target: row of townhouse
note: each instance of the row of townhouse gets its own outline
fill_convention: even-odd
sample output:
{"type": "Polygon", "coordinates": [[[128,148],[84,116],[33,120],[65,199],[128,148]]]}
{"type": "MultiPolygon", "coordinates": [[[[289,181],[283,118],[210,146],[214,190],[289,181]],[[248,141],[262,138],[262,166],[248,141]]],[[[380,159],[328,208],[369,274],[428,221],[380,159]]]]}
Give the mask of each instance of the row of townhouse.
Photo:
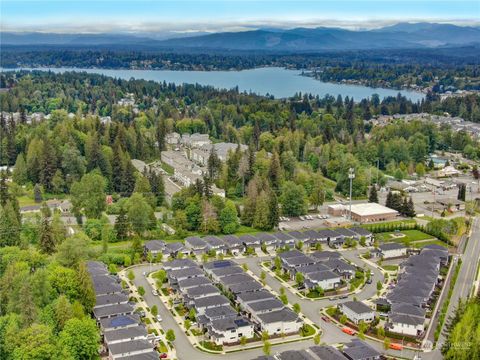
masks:
{"type": "Polygon", "coordinates": [[[440,275],[440,267],[447,266],[449,258],[448,250],[441,246],[432,244],[424,247],[419,254],[411,256],[401,264],[396,285],[379,303],[389,307],[387,329],[392,332],[413,336],[421,336],[424,332],[426,320],[426,308],[430,307],[435,289],[439,286],[441,280],[440,275]]]}
{"type": "Polygon", "coordinates": [[[198,327],[205,332],[207,337],[217,345],[238,344],[242,337],[249,338],[253,338],[254,334],[254,325],[246,318],[242,316],[232,307],[229,299],[222,295],[220,289],[213,284],[212,280],[206,277],[204,272],[196,263],[189,259],[176,259],[164,264],[163,268],[166,270],[169,283],[176,291],[178,297],[188,309],[194,308],[198,327]]]}
{"type": "Polygon", "coordinates": [[[202,238],[195,236],[187,237],[183,246],[180,242],[166,243],[160,240],[152,240],[145,243],[144,248],[145,254],[150,253],[153,255],[161,254],[174,257],[180,253],[187,255],[193,254],[198,255],[206,253],[213,253],[217,255],[230,253],[234,255],[240,254],[249,250],[259,253],[263,245],[268,252],[287,247],[292,248],[300,243],[312,248],[318,243],[325,243],[334,248],[341,247],[347,238],[358,240],[365,238],[367,244],[371,244],[374,235],[369,231],[360,227],[352,228],[340,228],[333,230],[326,229],[322,230],[308,230],[303,232],[297,231],[287,232],[265,233],[248,234],[239,236],[232,235],[208,236],[202,238]]]}
{"type": "Polygon", "coordinates": [[[302,273],[304,277],[304,286],[308,289],[312,289],[320,287],[324,290],[329,290],[337,288],[342,282],[342,280],[350,280],[355,274],[357,268],[344,260],[339,253],[330,251],[318,251],[308,255],[298,250],[294,249],[289,251],[283,252],[278,255],[281,261],[283,269],[286,272],[294,279],[297,273],[302,273]]]}
{"type": "Polygon", "coordinates": [[[108,349],[108,358],[111,360],[159,360],[159,355],[155,350],[153,344],[148,336],[147,330],[140,320],[139,316],[135,314],[133,304],[129,302],[128,294],[123,289],[117,276],[110,275],[104,263],[91,261],[86,264],[91,277],[96,297],[96,303],[93,310],[93,314],[97,322],[100,327],[105,347],[108,349]]]}
{"type": "Polygon", "coordinates": [[[228,260],[222,260],[220,261],[215,261],[205,264],[204,269],[212,280],[232,297],[244,316],[250,320],[255,326],[255,330],[259,333],[266,332],[271,336],[278,336],[282,334],[288,335],[297,333],[303,325],[302,321],[295,312],[288,308],[277,298],[271,293],[263,288],[262,284],[246,273],[236,264],[232,261],[228,260]]]}
{"type": "Polygon", "coordinates": [[[272,355],[264,356],[260,356],[252,360],[377,360],[382,359],[382,355],[375,349],[364,341],[358,339],[354,339],[350,342],[345,344],[340,350],[335,347],[326,345],[316,346],[312,346],[303,350],[288,350],[272,355]]]}
{"type": "Polygon", "coordinates": [[[393,242],[389,243],[385,243],[378,246],[378,248],[372,250],[370,254],[374,257],[378,257],[384,259],[390,259],[403,257],[407,256],[407,247],[400,243],[393,242]]]}

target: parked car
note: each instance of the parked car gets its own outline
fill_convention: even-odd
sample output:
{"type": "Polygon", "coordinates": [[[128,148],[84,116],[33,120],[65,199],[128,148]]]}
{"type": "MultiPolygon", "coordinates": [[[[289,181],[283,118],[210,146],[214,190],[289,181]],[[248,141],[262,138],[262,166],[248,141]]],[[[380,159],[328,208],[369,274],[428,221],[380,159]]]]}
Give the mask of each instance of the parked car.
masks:
{"type": "Polygon", "coordinates": [[[347,334],[352,336],[355,335],[355,331],[352,329],[347,327],[343,327],[345,328],[342,328],[342,332],[343,332],[347,334]]]}
{"type": "Polygon", "coordinates": [[[159,315],[156,316],[157,321],[161,322],[163,320],[161,316],[159,315]]]}
{"type": "Polygon", "coordinates": [[[390,349],[397,350],[403,350],[403,346],[400,344],[396,343],[392,343],[389,345],[390,349]]]}
{"type": "Polygon", "coordinates": [[[169,356],[165,353],[161,353],[163,354],[160,354],[160,358],[163,359],[169,358],[167,357],[169,356]]]}
{"type": "Polygon", "coordinates": [[[331,322],[330,318],[327,317],[327,316],[323,316],[320,318],[324,321],[329,323],[330,322],[331,322]]]}
{"type": "Polygon", "coordinates": [[[154,296],[158,296],[158,291],[154,289],[153,288],[152,293],[154,296]]]}

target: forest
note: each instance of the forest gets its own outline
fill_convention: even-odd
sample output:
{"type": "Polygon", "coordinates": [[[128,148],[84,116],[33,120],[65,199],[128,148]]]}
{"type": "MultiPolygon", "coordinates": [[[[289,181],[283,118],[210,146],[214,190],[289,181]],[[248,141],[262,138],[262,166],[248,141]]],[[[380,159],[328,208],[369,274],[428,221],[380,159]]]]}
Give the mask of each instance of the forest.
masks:
{"type": "Polygon", "coordinates": [[[450,88],[469,90],[480,90],[480,82],[478,49],[473,47],[431,50],[427,49],[393,50],[373,50],[291,54],[287,53],[253,52],[231,51],[227,53],[213,50],[206,51],[184,50],[142,50],[133,47],[129,50],[99,46],[96,50],[79,47],[43,46],[34,47],[12,46],[2,46],[1,66],[6,68],[19,67],[64,67],[126,69],[198,70],[204,71],[219,70],[240,70],[266,66],[275,66],[308,71],[313,71],[310,75],[322,81],[339,82],[343,80],[358,81],[369,86],[399,89],[413,85],[423,88],[431,87],[436,92],[443,92],[450,88]]]}

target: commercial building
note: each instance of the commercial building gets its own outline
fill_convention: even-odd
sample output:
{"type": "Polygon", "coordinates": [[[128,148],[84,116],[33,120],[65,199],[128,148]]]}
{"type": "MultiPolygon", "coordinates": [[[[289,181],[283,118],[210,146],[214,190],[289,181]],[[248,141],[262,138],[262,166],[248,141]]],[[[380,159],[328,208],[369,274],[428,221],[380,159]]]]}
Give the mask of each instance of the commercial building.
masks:
{"type": "MultiPolygon", "coordinates": [[[[351,204],[351,212],[352,220],[361,223],[365,223],[382,221],[393,220],[399,215],[398,211],[394,210],[382,205],[375,203],[364,203],[360,204],[351,204]]],[[[350,212],[350,206],[341,204],[328,205],[328,213],[333,216],[349,216],[350,212]]]]}

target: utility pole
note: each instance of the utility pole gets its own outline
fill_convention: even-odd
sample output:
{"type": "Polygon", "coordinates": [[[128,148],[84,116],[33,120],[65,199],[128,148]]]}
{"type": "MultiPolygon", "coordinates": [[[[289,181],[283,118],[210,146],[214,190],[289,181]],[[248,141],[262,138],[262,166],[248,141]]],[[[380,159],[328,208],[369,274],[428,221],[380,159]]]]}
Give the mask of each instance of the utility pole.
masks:
{"type": "Polygon", "coordinates": [[[353,180],[355,177],[354,168],[350,168],[349,170],[348,177],[350,181],[350,188],[349,205],[349,219],[352,220],[352,214],[351,210],[352,204],[352,184],[353,180]]]}

